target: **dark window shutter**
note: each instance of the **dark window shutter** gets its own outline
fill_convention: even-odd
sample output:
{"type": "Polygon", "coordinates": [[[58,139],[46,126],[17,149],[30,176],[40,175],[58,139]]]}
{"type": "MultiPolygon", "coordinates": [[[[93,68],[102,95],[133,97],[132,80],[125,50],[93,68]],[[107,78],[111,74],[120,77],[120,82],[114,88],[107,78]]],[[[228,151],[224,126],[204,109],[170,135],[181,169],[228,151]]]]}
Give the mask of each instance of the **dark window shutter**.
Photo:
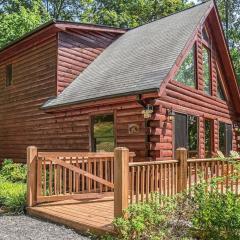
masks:
{"type": "Polygon", "coordinates": [[[175,150],[180,147],[183,147],[188,148],[188,139],[187,122],[187,115],[181,114],[176,113],[175,118],[175,150]]]}
{"type": "Polygon", "coordinates": [[[232,130],[232,125],[228,124],[226,124],[226,153],[229,157],[230,152],[232,149],[232,137],[233,139],[232,130]]]}

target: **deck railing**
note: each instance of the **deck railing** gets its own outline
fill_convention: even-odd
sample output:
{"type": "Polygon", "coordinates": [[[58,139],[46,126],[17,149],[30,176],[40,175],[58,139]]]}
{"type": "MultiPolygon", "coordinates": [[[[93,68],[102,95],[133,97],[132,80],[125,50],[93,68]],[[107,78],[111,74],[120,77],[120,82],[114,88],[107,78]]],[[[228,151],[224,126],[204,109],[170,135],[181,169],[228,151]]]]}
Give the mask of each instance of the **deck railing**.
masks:
{"type": "MultiPolygon", "coordinates": [[[[201,180],[205,180],[207,190],[212,190],[211,180],[215,177],[224,177],[216,183],[219,191],[224,192],[229,188],[238,195],[239,187],[239,180],[232,160],[211,158],[213,159],[187,159],[187,150],[183,148],[177,149],[175,160],[144,162],[133,162],[134,153],[129,153],[128,148],[116,148],[114,153],[91,153],[69,152],[38,152],[37,147],[28,147],[28,206],[33,206],[39,203],[69,199],[75,199],[92,198],[108,196],[114,193],[114,216],[121,216],[129,204],[148,201],[152,192],[157,192],[164,195],[170,196],[183,191],[187,191],[191,192],[192,187],[201,180]],[[232,178],[233,174],[236,177],[232,178]]],[[[236,157],[233,161],[239,161],[236,157]]]]}
{"type": "MultiPolygon", "coordinates": [[[[46,202],[51,202],[70,199],[77,199],[96,198],[113,195],[114,189],[114,153],[109,153],[105,152],[101,153],[83,152],[48,152],[38,151],[36,147],[29,147],[27,151],[28,153],[28,166],[29,171],[28,184],[29,193],[28,196],[28,206],[46,202]]],[[[130,153],[129,157],[131,162],[135,154],[134,153],[130,153]]]]}
{"type": "MultiPolygon", "coordinates": [[[[239,177],[237,172],[233,163],[240,160],[239,158],[223,159],[218,158],[200,159],[187,159],[187,150],[183,148],[178,148],[176,154],[176,160],[144,162],[137,162],[129,163],[127,168],[122,167],[121,169],[127,173],[118,174],[124,177],[126,179],[121,179],[115,182],[115,188],[124,188],[118,192],[125,192],[123,195],[118,195],[118,201],[122,202],[118,204],[123,208],[118,210],[116,215],[120,215],[122,210],[128,206],[128,204],[144,202],[149,200],[152,192],[156,192],[162,195],[170,196],[183,191],[191,193],[194,185],[203,182],[207,190],[211,191],[214,187],[223,193],[229,189],[237,194],[239,190],[239,177]],[[126,187],[128,185],[128,192],[126,195],[126,187]],[[211,181],[215,178],[216,181],[211,181]]],[[[122,159],[121,162],[127,164],[127,160],[122,159]]]]}

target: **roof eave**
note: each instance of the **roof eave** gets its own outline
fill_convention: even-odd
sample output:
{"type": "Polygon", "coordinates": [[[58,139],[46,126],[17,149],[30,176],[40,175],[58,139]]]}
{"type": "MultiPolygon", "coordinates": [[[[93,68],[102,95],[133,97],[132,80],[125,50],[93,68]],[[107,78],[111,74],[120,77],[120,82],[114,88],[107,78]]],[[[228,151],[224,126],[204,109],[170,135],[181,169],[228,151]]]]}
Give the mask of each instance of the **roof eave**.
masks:
{"type": "MultiPolygon", "coordinates": [[[[70,106],[73,108],[77,108],[81,107],[80,104],[82,104],[99,101],[102,100],[108,100],[112,98],[117,98],[122,97],[133,96],[141,94],[156,93],[160,92],[159,91],[159,88],[155,87],[157,88],[146,89],[146,90],[135,91],[119,94],[115,94],[107,96],[98,97],[89,99],[66,103],[50,106],[44,106],[46,103],[41,106],[41,110],[42,109],[46,111],[51,112],[57,111],[62,108],[70,106]]],[[[96,104],[97,106],[97,103],[96,104]]]]}

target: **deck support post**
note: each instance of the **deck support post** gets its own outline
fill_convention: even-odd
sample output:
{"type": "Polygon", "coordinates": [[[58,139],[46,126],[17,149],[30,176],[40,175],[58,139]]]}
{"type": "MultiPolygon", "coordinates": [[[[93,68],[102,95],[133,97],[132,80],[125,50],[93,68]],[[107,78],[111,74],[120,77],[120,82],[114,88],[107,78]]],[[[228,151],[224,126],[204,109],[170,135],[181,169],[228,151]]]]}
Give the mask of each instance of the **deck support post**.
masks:
{"type": "Polygon", "coordinates": [[[176,151],[176,159],[179,161],[178,166],[177,183],[177,191],[178,193],[186,190],[187,188],[187,149],[183,148],[178,148],[176,151]]]}
{"type": "Polygon", "coordinates": [[[122,217],[124,214],[124,210],[128,208],[128,187],[129,167],[129,151],[127,148],[121,147],[117,147],[119,148],[115,148],[114,153],[114,217],[122,217]]]}
{"type": "Polygon", "coordinates": [[[36,188],[37,190],[37,147],[33,146],[29,146],[27,149],[27,206],[30,207],[36,205],[37,192],[36,188]]]}

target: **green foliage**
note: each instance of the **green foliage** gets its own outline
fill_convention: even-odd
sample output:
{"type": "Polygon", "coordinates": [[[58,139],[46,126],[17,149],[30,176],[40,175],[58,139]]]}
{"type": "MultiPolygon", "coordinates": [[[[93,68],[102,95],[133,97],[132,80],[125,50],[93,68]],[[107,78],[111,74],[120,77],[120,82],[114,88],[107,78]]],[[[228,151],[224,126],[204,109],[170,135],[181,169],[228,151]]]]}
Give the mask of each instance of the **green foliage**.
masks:
{"type": "Polygon", "coordinates": [[[1,206],[11,212],[19,214],[24,212],[24,210],[26,206],[26,184],[18,182],[19,183],[13,183],[9,181],[0,176],[0,208],[1,206]]]}
{"type": "Polygon", "coordinates": [[[0,172],[0,176],[1,176],[8,181],[13,182],[21,182],[25,183],[27,178],[27,170],[26,165],[22,164],[17,164],[12,162],[14,161],[11,160],[5,160],[2,165],[0,172]]]}
{"type": "Polygon", "coordinates": [[[26,4],[22,4],[22,1],[18,0],[10,1],[12,3],[1,8],[6,10],[0,13],[0,47],[4,46],[8,43],[20,37],[26,33],[34,29],[43,23],[50,19],[48,15],[42,6],[41,0],[35,0],[30,2],[33,3],[29,6],[26,6],[26,4]]]}
{"type": "Polygon", "coordinates": [[[23,213],[26,206],[26,186],[27,170],[26,165],[20,164],[14,164],[12,160],[5,160],[2,165],[0,172],[0,207],[2,207],[13,213],[23,213]]]}
{"type": "Polygon", "coordinates": [[[185,2],[187,1],[177,0],[135,0],[131,1],[125,0],[114,1],[106,0],[92,0],[85,9],[82,15],[82,20],[89,22],[94,22],[94,23],[110,25],[120,27],[135,27],[155,20],[173,13],[177,11],[180,11],[189,6],[192,5],[185,2]]]}
{"type": "MultiPolygon", "coordinates": [[[[145,239],[154,240],[167,239],[171,231],[171,234],[173,229],[169,223],[171,222],[172,214],[176,208],[176,198],[165,197],[154,193],[151,197],[151,201],[138,204],[131,205],[125,213],[127,217],[123,218],[118,218],[114,220],[114,225],[117,230],[117,239],[127,240],[130,239],[137,239],[135,240],[145,239]]],[[[173,234],[170,239],[175,239],[173,234]]],[[[109,236],[103,239],[111,239],[109,236]]]]}
{"type": "MultiPolygon", "coordinates": [[[[151,201],[130,206],[126,212],[126,217],[119,218],[114,221],[114,225],[117,230],[117,237],[106,236],[105,240],[118,239],[126,240],[129,239],[161,240],[188,239],[211,240],[235,240],[240,239],[240,198],[230,188],[224,193],[220,193],[218,187],[220,183],[227,180],[223,177],[213,178],[210,184],[212,191],[206,191],[208,185],[199,174],[201,182],[190,190],[192,194],[184,193],[171,197],[163,197],[153,193],[151,201]]],[[[236,170],[233,175],[228,177],[235,179],[239,177],[240,169],[240,164],[229,158],[230,163],[235,165],[236,170]]]]}
{"type": "Polygon", "coordinates": [[[201,239],[223,240],[232,239],[240,239],[240,200],[238,196],[234,193],[229,190],[225,194],[221,194],[216,187],[212,191],[206,192],[204,185],[198,185],[194,192],[194,201],[196,209],[193,212],[191,219],[193,226],[192,231],[193,235],[201,239]]]}

